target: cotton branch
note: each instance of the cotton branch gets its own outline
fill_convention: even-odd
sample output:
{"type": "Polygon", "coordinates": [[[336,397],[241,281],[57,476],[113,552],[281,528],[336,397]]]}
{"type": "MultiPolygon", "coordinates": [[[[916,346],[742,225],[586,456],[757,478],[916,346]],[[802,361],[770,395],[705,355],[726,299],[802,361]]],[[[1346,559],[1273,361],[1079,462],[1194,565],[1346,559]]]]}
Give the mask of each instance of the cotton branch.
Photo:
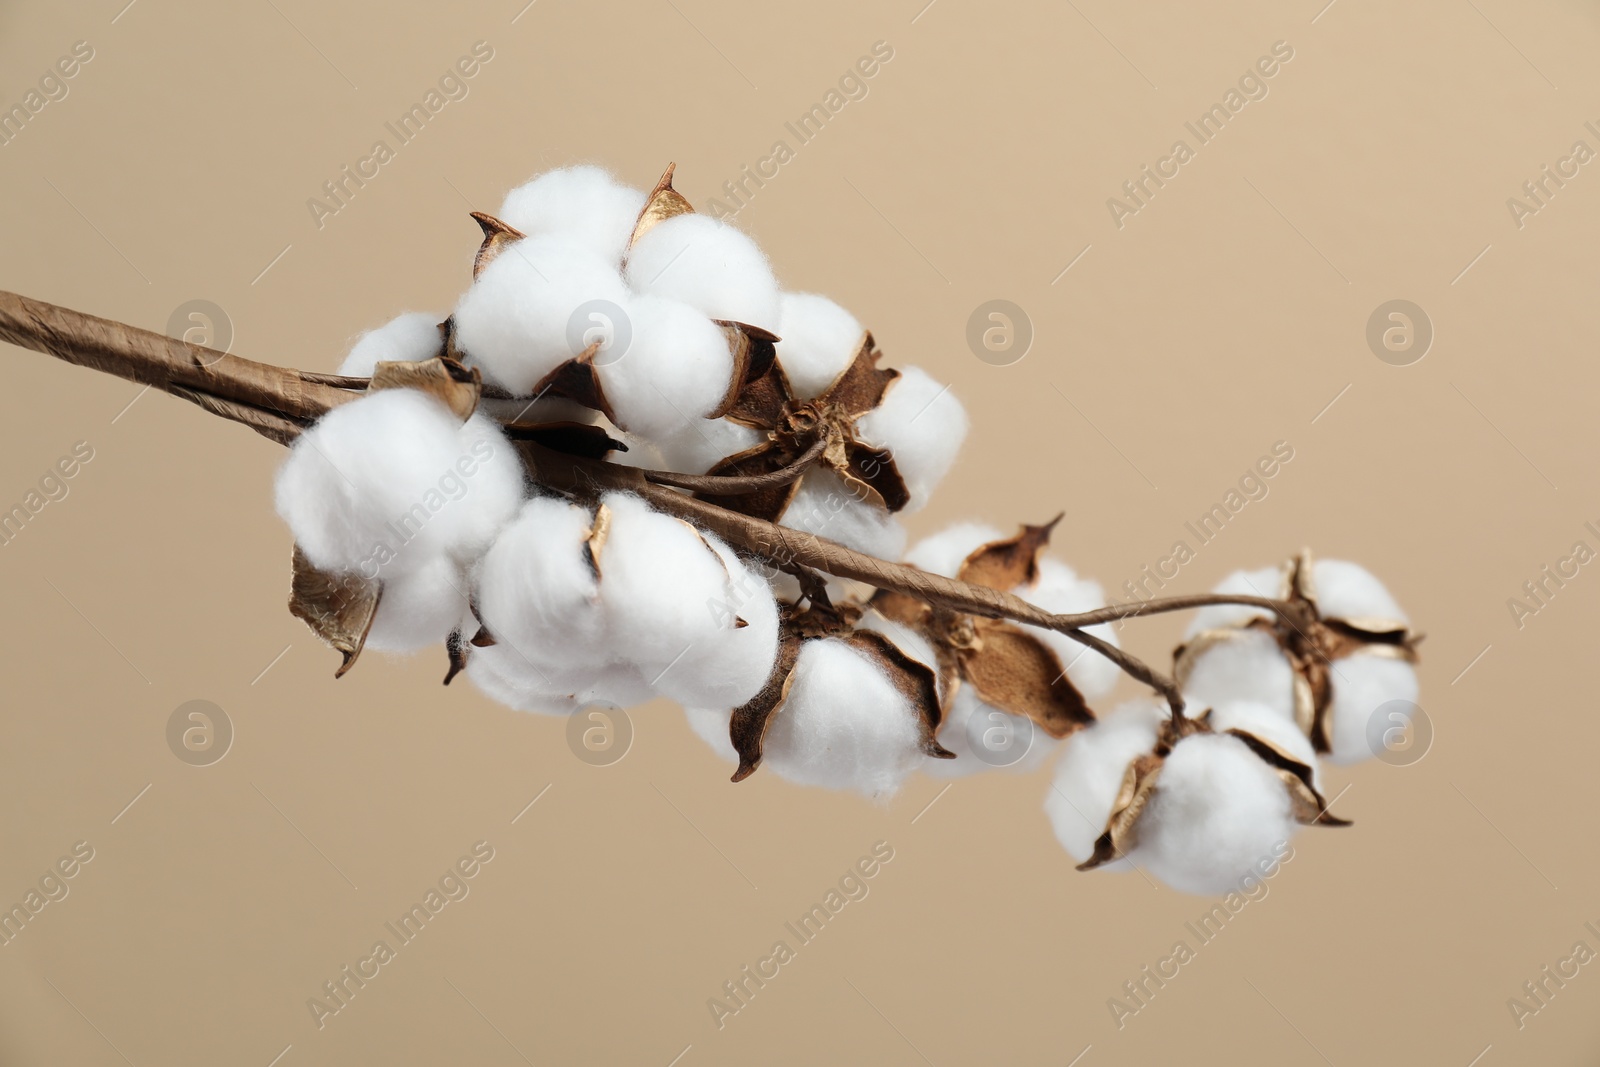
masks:
{"type": "MultiPolygon", "coordinates": [[[[1116,662],[1127,674],[1159,691],[1179,714],[1184,703],[1174,679],[1089,633],[1083,628],[1117,620],[1218,604],[1246,605],[1272,611],[1297,628],[1307,622],[1304,604],[1254,596],[1206,594],[1173,597],[1073,614],[1052,614],[1012,594],[869,556],[830,540],[735,512],[679,490],[737,492],[794,481],[818,460],[821,442],[780,472],[740,478],[648,471],[561,452],[527,439],[518,441],[533,480],[549,490],[586,498],[617,490],[638,494],[656,508],[712,532],[732,546],[782,569],[808,568],[974,616],[1001,619],[1060,632],[1116,662]]],[[[280,444],[287,444],[326,411],[362,396],[368,380],[298,370],[252,361],[149,331],[0,290],[0,339],[85,367],[158,388],[224,418],[244,424],[280,444]]],[[[485,397],[479,408],[503,424],[515,424],[530,406],[527,400],[485,397]]]]}

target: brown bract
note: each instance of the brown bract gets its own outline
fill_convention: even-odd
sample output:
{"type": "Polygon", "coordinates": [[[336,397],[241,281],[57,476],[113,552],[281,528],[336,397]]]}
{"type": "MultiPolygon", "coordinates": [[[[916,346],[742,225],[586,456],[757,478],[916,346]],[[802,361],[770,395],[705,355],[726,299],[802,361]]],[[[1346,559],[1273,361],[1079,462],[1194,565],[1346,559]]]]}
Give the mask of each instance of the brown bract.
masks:
{"type": "Polygon", "coordinates": [[[467,368],[455,359],[446,355],[419,361],[381,361],[376,363],[367,388],[371,391],[399,388],[418,389],[438,399],[464,422],[475,412],[482,392],[481,373],[477,368],[467,368]]]}
{"type": "Polygon", "coordinates": [[[486,267],[505,250],[508,245],[526,237],[523,233],[499,219],[486,213],[473,211],[469,214],[479,225],[483,232],[483,239],[474,258],[472,274],[476,280],[486,267]]]}
{"type": "MultiPolygon", "coordinates": [[[[1076,868],[1085,872],[1126,856],[1138,845],[1139,820],[1159,791],[1159,777],[1167,757],[1179,742],[1196,734],[1213,734],[1206,712],[1199,716],[1162,719],[1152,751],[1137,757],[1128,765],[1103,831],[1096,841],[1092,856],[1076,868]]],[[[1240,741],[1277,774],[1288,794],[1294,819],[1302,825],[1348,826],[1352,823],[1327,812],[1328,804],[1313,783],[1314,769],[1275,745],[1250,732],[1234,729],[1225,732],[1240,741]]]]}
{"type": "Polygon", "coordinates": [[[1237,640],[1247,631],[1264,631],[1272,635],[1293,667],[1295,719],[1318,753],[1331,751],[1329,716],[1332,708],[1333,662],[1358,652],[1416,663],[1418,659],[1417,647],[1424,637],[1397,619],[1324,617],[1318,608],[1314,580],[1314,557],[1307,548],[1281,566],[1279,597],[1300,608],[1296,622],[1279,615],[1252,618],[1234,626],[1205,630],[1175,650],[1174,675],[1183,686],[1202,654],[1215,646],[1237,640]]]}
{"type": "Polygon", "coordinates": [[[673,188],[672,179],[676,164],[670,162],[658,182],[649,195],[637,219],[628,243],[629,250],[647,232],[662,221],[679,215],[694,213],[694,209],[686,199],[673,188]]]}
{"type": "MultiPolygon", "coordinates": [[[[1094,713],[1068,676],[1059,656],[1040,637],[1013,623],[999,619],[960,613],[900,593],[878,592],[870,603],[880,614],[925,636],[935,648],[944,682],[946,708],[960,685],[970,684],[983,702],[1010,714],[1029,718],[1051,737],[1062,738],[1095,721],[1094,713]]],[[[1042,526],[1024,525],[1016,536],[981,546],[968,555],[959,572],[958,580],[1004,592],[1034,583],[1038,577],[1038,559],[1060,517],[1042,526]]]]}
{"type": "Polygon", "coordinates": [[[294,550],[289,608],[292,614],[301,619],[324,641],[341,653],[343,660],[334,677],[342,677],[354,664],[363,648],[377,611],[382,592],[382,582],[355,574],[338,574],[320,570],[311,564],[297,545],[294,550]]]}
{"type": "Polygon", "coordinates": [[[753,774],[761,762],[764,737],[775,715],[781,714],[793,682],[793,671],[806,641],[835,640],[850,646],[881,670],[911,706],[919,722],[922,752],[934,758],[955,758],[935,740],[942,716],[938,693],[938,682],[933,670],[908,655],[882,634],[852,628],[861,611],[853,605],[833,606],[824,598],[805,607],[787,606],[780,623],[778,652],[773,669],[761,691],[745,704],[733,710],[730,719],[730,739],[741,761],[731,780],[738,783],[753,774]]]}
{"type": "MultiPolygon", "coordinates": [[[[717,476],[753,476],[787,468],[819,442],[824,445],[816,463],[840,476],[854,496],[894,513],[909,503],[909,493],[890,453],[867,444],[858,437],[857,420],[878,406],[899,374],[895,370],[876,366],[881,356],[870,331],[863,334],[852,361],[822,393],[813,399],[797,399],[781,366],[775,362],[745,386],[725,413],[729,420],[763,431],[766,439],[752,448],[721,460],[707,472],[717,476]]],[[[767,521],[780,519],[799,488],[799,480],[749,494],[703,497],[722,507],[767,521]]]]}

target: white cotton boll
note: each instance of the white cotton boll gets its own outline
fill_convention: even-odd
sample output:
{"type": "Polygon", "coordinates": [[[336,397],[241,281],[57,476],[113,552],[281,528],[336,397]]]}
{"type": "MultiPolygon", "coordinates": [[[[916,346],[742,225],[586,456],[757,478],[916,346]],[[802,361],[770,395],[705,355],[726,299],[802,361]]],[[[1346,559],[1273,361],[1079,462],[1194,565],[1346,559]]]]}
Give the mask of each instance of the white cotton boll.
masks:
{"type": "Polygon", "coordinates": [[[784,293],[781,297],[777,332],[782,339],[776,346],[777,358],[797,399],[809,399],[818,396],[849,366],[859,347],[864,331],[862,324],[843,307],[823,296],[807,293],[784,293]]]}
{"type": "Polygon", "coordinates": [[[1358,564],[1339,560],[1317,560],[1313,566],[1313,581],[1319,614],[1324,618],[1406,620],[1405,614],[1380,580],[1358,564]]]}
{"type": "Polygon", "coordinates": [[[611,513],[610,528],[600,556],[600,599],[609,622],[611,637],[617,650],[640,668],[652,683],[680,657],[688,654],[698,643],[714,641],[725,628],[725,614],[714,607],[728,596],[729,578],[723,563],[696,529],[681,520],[651,509],[640,497],[615,492],[602,498],[611,513]]]}
{"type": "Polygon", "coordinates": [[[1277,859],[1278,849],[1297,829],[1287,788],[1274,770],[1237,738],[1198,733],[1179,742],[1165,759],[1153,796],[1138,821],[1138,841],[1131,858],[1171,887],[1194,894],[1218,894],[1237,889],[1246,874],[1256,874],[1259,862],[1277,859]]]}
{"type": "Polygon", "coordinates": [[[635,224],[647,198],[645,192],[620,184],[611,174],[598,166],[586,165],[553,170],[509,192],[497,217],[529,237],[553,233],[579,244],[608,262],[620,264],[635,224]]]}
{"type": "Polygon", "coordinates": [[[732,744],[730,732],[730,713],[729,709],[685,706],[685,715],[692,732],[709,746],[717,756],[725,762],[734,765],[739,764],[739,756],[732,744]]]}
{"type": "Polygon", "coordinates": [[[584,348],[569,338],[569,324],[581,306],[600,299],[622,307],[627,302],[627,290],[613,264],[563,236],[546,235],[513,242],[490,262],[459,301],[454,311],[455,341],[469,364],[480,368],[487,380],[516,394],[526,394],[551,371],[584,348]]]}
{"type": "Polygon", "coordinates": [[[799,784],[858,791],[872,797],[889,797],[923,760],[919,720],[913,708],[885,673],[864,655],[838,640],[818,639],[805,642],[795,664],[788,696],[770,721],[764,740],[764,765],[783,778],[799,784]]]}
{"type": "Polygon", "coordinates": [[[360,571],[371,576],[415,567],[442,553],[464,559],[479,551],[515,510],[523,494],[524,470],[511,444],[491,421],[479,415],[464,424],[438,400],[418,390],[389,388],[334,408],[297,439],[277,476],[276,507],[313,565],[328,571],[360,571]]]}
{"type": "MultiPolygon", "coordinates": [[[[1231,573],[1211,590],[1216,593],[1278,598],[1283,592],[1282,571],[1275,566],[1253,570],[1241,570],[1231,573]]],[[[1242,605],[1222,605],[1205,606],[1196,612],[1185,631],[1187,639],[1205,630],[1225,628],[1244,624],[1255,618],[1272,618],[1274,614],[1266,609],[1242,605]]]]}
{"type": "Polygon", "coordinates": [[[913,511],[923,505],[950,468],[964,440],[968,426],[966,411],[950,390],[916,367],[905,367],[899,379],[891,384],[879,406],[856,421],[858,433],[866,443],[889,451],[912,499],[906,510],[913,511]]]}
{"type": "Polygon", "coordinates": [[[1215,733],[1224,733],[1230,730],[1240,730],[1251,734],[1312,769],[1313,785],[1320,790],[1320,768],[1314,748],[1308,737],[1291,721],[1269,706],[1249,701],[1231,701],[1212,708],[1206,721],[1215,733]]]}
{"type": "Polygon", "coordinates": [[[983,545],[1001,541],[1007,536],[996,527],[977,522],[961,522],[923,539],[906,552],[905,561],[925,571],[954,579],[967,557],[975,550],[983,545]]]}
{"type": "MultiPolygon", "coordinates": [[[[1355,763],[1376,755],[1367,736],[1368,723],[1381,706],[1391,701],[1415,702],[1420,690],[1414,666],[1408,662],[1369,652],[1357,652],[1331,662],[1330,759],[1339,764],[1355,763]]],[[[1384,729],[1397,725],[1399,721],[1384,719],[1384,729]]]]}
{"type": "Polygon", "coordinates": [[[566,695],[553,692],[547,688],[546,680],[508,645],[469,648],[465,674],[478,689],[497,702],[514,710],[554,716],[566,716],[580,708],[579,702],[566,695]]]}
{"type": "Polygon", "coordinates": [[[366,332],[360,336],[339,368],[337,374],[358,377],[370,377],[376,363],[382,361],[422,361],[438,355],[443,351],[443,338],[438,326],[442,316],[423,312],[404,313],[382,326],[366,332]]]}
{"type": "MultiPolygon", "coordinates": [[[[1128,768],[1134,759],[1151,751],[1156,743],[1158,726],[1167,716],[1166,708],[1151,699],[1139,699],[1120,706],[1115,712],[1067,738],[1044,806],[1057,838],[1076,862],[1085,862],[1093,855],[1095,843],[1104,831],[1128,768]]],[[[1120,859],[1102,868],[1126,867],[1126,861],[1120,859]]]]}
{"type": "Polygon", "coordinates": [[[647,295],[634,298],[627,306],[631,336],[626,349],[597,362],[601,386],[621,428],[651,438],[664,438],[692,430],[717,408],[728,392],[735,366],[725,333],[707,317],[684,303],[647,295]]]}
{"type": "Polygon", "coordinates": [[[740,706],[752,699],[768,681],[776,659],[779,629],[779,611],[770,586],[764,578],[750,569],[730,548],[708,535],[706,541],[726,569],[725,589],[704,607],[716,619],[716,629],[698,639],[654,681],[654,690],[686,706],[697,705],[728,708],[740,706]]]}
{"type": "Polygon", "coordinates": [[[466,578],[462,566],[448,556],[438,556],[413,569],[384,574],[379,605],[364,647],[383,652],[407,653],[442,644],[469,610],[466,578]]]}
{"type": "Polygon", "coordinates": [[[741,322],[776,332],[779,315],[779,291],[769,263],[753,240],[731,225],[701,214],[686,214],[665,220],[648,230],[628,252],[625,275],[632,290],[677,300],[696,308],[709,318],[741,322]]]}
{"type": "Polygon", "coordinates": [[[752,427],[723,418],[711,420],[691,420],[680,423],[677,431],[656,441],[666,468],[677,472],[699,474],[705,473],[723,459],[750,450],[765,439],[764,433],[752,427]]]}
{"type": "MultiPolygon", "coordinates": [[[[1078,577],[1071,567],[1055,559],[1046,557],[1039,560],[1039,579],[1031,586],[1022,586],[1012,591],[1027,601],[1056,614],[1074,614],[1094,610],[1107,605],[1099,582],[1078,577]]],[[[1037,636],[1058,655],[1074,686],[1091,701],[1110,692],[1121,678],[1121,670],[1115,663],[1064,634],[1035,627],[1024,627],[1027,631],[1037,636]]],[[[1118,637],[1111,623],[1085,627],[1085,631],[1115,647],[1120,647],[1118,637]]]]}
{"type": "Polygon", "coordinates": [[[936,650],[931,642],[918,632],[869,608],[862,615],[855,625],[856,629],[878,633],[888,638],[901,652],[930,669],[938,681],[939,670],[936,650]]]}
{"type": "Polygon", "coordinates": [[[1001,770],[1026,774],[1044,764],[1061,743],[1024,717],[1004,712],[981,700],[971,685],[963,684],[957,688],[938,736],[941,745],[956,755],[955,759],[926,758],[921,768],[928,776],[943,779],[957,778],[987,771],[1001,770]],[[974,749],[981,745],[984,758],[974,749]]]}
{"type": "Polygon", "coordinates": [[[852,496],[848,487],[837,475],[828,470],[814,469],[803,475],[799,488],[780,521],[781,525],[836,541],[858,551],[884,559],[898,558],[904,549],[906,538],[904,527],[888,511],[852,496]]]}
{"type": "Polygon", "coordinates": [[[477,607],[488,630],[540,686],[551,691],[572,690],[614,658],[607,618],[600,605],[598,584],[583,554],[594,519],[589,510],[555,498],[536,498],[527,502],[486,553],[475,574],[477,607]]]}
{"type": "Polygon", "coordinates": [[[1199,655],[1182,687],[1188,706],[1197,709],[1217,706],[1233,701],[1250,701],[1268,706],[1290,721],[1294,720],[1294,670],[1273,635],[1262,630],[1242,630],[1227,640],[1211,647],[1199,655]]]}

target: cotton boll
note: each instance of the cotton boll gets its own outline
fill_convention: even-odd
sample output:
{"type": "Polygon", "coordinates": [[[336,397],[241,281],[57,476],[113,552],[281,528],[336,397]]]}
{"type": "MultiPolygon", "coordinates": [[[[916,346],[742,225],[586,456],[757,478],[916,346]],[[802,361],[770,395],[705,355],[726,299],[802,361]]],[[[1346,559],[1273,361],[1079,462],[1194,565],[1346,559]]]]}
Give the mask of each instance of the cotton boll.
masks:
{"type": "Polygon", "coordinates": [[[601,553],[599,592],[616,647],[653,682],[677,660],[702,643],[715,641],[729,621],[716,605],[729,597],[729,575],[724,565],[699,532],[681,520],[652,510],[641,498],[615,492],[602,498],[611,513],[610,528],[601,553]]]}
{"type": "Polygon", "coordinates": [[[890,386],[879,406],[856,421],[861,438],[875,447],[888,450],[912,497],[907,510],[914,510],[924,504],[952,464],[964,440],[969,422],[963,407],[946,386],[941,385],[917,367],[905,367],[899,379],[890,386]]]}
{"type": "Polygon", "coordinates": [[[1313,581],[1319,614],[1325,618],[1361,619],[1366,618],[1406,621],[1405,614],[1383,584],[1366,569],[1352,562],[1337,560],[1317,560],[1313,566],[1313,581]]]}
{"type": "MultiPolygon", "coordinates": [[[[1018,587],[1014,592],[1029,602],[1056,614],[1074,614],[1093,610],[1106,606],[1103,591],[1098,582],[1079,578],[1069,566],[1051,557],[1039,560],[1039,579],[1031,586],[1018,587]]],[[[1024,627],[1053,649],[1066,668],[1070,681],[1086,698],[1093,700],[1110,692],[1121,678],[1121,670],[1115,663],[1064,634],[1035,627],[1024,627]]],[[[1097,637],[1115,647],[1120,643],[1112,624],[1098,624],[1085,628],[1085,632],[1097,637]]]]}
{"type": "Polygon", "coordinates": [[[602,388],[622,429],[652,438],[668,437],[693,428],[717,408],[730,389],[735,364],[724,332],[704,315],[684,303],[649,295],[636,297],[628,304],[631,338],[625,350],[597,363],[602,388]]]}
{"type": "Polygon", "coordinates": [[[384,652],[408,653],[443,643],[468,611],[467,582],[462,566],[447,556],[438,556],[409,571],[399,571],[383,576],[381,599],[364,647],[384,652]]]}
{"type": "Polygon", "coordinates": [[[627,291],[613,263],[563,236],[546,235],[513,242],[491,261],[459,301],[454,312],[455,342],[470,364],[479,367],[488,381],[523,396],[551,371],[583,348],[569,339],[569,324],[581,305],[602,299],[620,307],[627,302],[627,291]]]}
{"type": "Polygon", "coordinates": [[[478,551],[515,510],[523,491],[523,469],[510,443],[491,421],[477,415],[465,425],[438,400],[416,389],[381,390],[331,410],[297,439],[276,478],[276,507],[313,565],[328,571],[360,571],[370,577],[419,566],[442,553],[464,558],[478,551]]]}
{"type": "Polygon", "coordinates": [[[1294,670],[1273,635],[1262,630],[1240,630],[1230,639],[1212,646],[1197,657],[1182,687],[1188,703],[1195,708],[1212,707],[1233,701],[1251,701],[1268,706],[1291,722],[1294,718],[1294,670]]]}
{"type": "Polygon", "coordinates": [[[509,192],[497,217],[529,237],[553,233],[577,243],[605,261],[619,265],[647,194],[619,183],[605,170],[590,164],[551,171],[509,192]]]}
{"type": "Polygon", "coordinates": [[[711,420],[699,419],[680,422],[677,431],[657,439],[656,443],[667,469],[683,473],[704,474],[723,459],[749,450],[766,439],[760,430],[723,418],[711,420]]]}
{"type": "Polygon", "coordinates": [[[685,706],[685,715],[692,732],[709,746],[717,756],[725,762],[734,765],[739,764],[739,757],[731,742],[730,727],[730,711],[726,709],[685,706]]]}
{"type": "Polygon", "coordinates": [[[850,364],[856,354],[865,331],[860,322],[841,306],[823,296],[806,293],[785,293],[781,296],[777,332],[782,339],[776,346],[777,357],[797,399],[811,399],[822,393],[850,364]]]}
{"type": "Polygon", "coordinates": [[[475,583],[478,610],[491,635],[510,649],[516,660],[544,689],[572,691],[616,657],[607,619],[601,608],[598,585],[583,553],[594,520],[590,510],[561,500],[540,497],[526,502],[514,521],[503,530],[478,566],[475,583]]]}
{"type": "Polygon", "coordinates": [[[515,710],[555,716],[569,715],[578,710],[580,703],[568,696],[547,691],[545,680],[508,645],[495,645],[483,648],[474,647],[469,650],[465,674],[478,688],[493,700],[515,710]]]}
{"type": "Polygon", "coordinates": [[[370,377],[378,361],[419,361],[431,358],[443,352],[443,341],[439,326],[441,316],[429,313],[415,312],[402,314],[384,325],[364,333],[360,336],[339,368],[338,374],[357,377],[370,377]]]}
{"type": "Polygon", "coordinates": [[[1165,760],[1152,797],[1138,821],[1138,843],[1131,857],[1156,877],[1180,891],[1198,894],[1218,894],[1237,889],[1243,876],[1254,873],[1259,862],[1278,858],[1278,849],[1297,829],[1288,791],[1274,770],[1236,737],[1197,733],[1179,742],[1165,760]]]}
{"type": "Polygon", "coordinates": [[[1006,535],[997,528],[984,523],[962,522],[953,525],[938,533],[921,540],[906,553],[905,561],[925,571],[951,578],[956,577],[966,558],[975,550],[983,545],[1003,540],[1006,535]]]}
{"type": "MultiPolygon", "coordinates": [[[[1067,738],[1044,806],[1057,838],[1076,862],[1086,862],[1094,853],[1095,842],[1104,832],[1127,770],[1134,759],[1151,751],[1156,743],[1159,724],[1168,716],[1164,707],[1153,700],[1141,699],[1122,705],[1115,712],[1067,738]]],[[[1127,864],[1119,859],[1104,869],[1127,864]]]]}
{"type": "Polygon", "coordinates": [[[956,689],[938,735],[941,745],[956,755],[954,759],[927,758],[920,769],[932,778],[953,779],[987,771],[1002,770],[1018,773],[1028,773],[1043,765],[1061,744],[1025,717],[1004,712],[981,700],[971,685],[963,684],[956,689]]]}
{"type": "Polygon", "coordinates": [[[906,536],[903,526],[888,512],[851,495],[850,488],[836,475],[829,470],[813,469],[804,474],[799,488],[780,521],[781,525],[833,540],[859,551],[883,559],[896,559],[904,549],[906,536]]]}
{"type": "Polygon", "coordinates": [[[753,240],[729,224],[701,214],[687,214],[664,220],[647,231],[629,251],[625,271],[627,282],[634,291],[674,299],[693,306],[709,318],[736,321],[774,331],[779,320],[779,293],[769,262],[753,240]]]}
{"type": "Polygon", "coordinates": [[[726,570],[724,589],[714,602],[704,605],[719,625],[712,632],[698,639],[654,680],[654,690],[688,707],[695,704],[716,707],[739,707],[754,697],[768,681],[775,663],[779,628],[778,608],[769,584],[720,541],[708,536],[705,540],[726,570]]]}
{"type": "Polygon", "coordinates": [[[764,765],[783,778],[799,784],[860,791],[870,797],[889,797],[923,760],[919,722],[915,710],[883,671],[863,654],[838,640],[818,639],[805,642],[795,663],[788,696],[770,721],[764,740],[764,765]]]}
{"type": "Polygon", "coordinates": [[[1213,707],[1205,720],[1215,733],[1225,733],[1230,730],[1240,730],[1251,734],[1311,768],[1313,773],[1313,785],[1320,790],[1320,768],[1314,749],[1309,739],[1295,724],[1267,705],[1245,701],[1232,701],[1213,707]]]}
{"type": "MultiPolygon", "coordinates": [[[[1250,571],[1240,570],[1232,573],[1214,587],[1214,593],[1277,598],[1283,593],[1283,579],[1281,571],[1275,566],[1250,571]]],[[[1223,604],[1204,607],[1196,612],[1186,630],[1186,638],[1191,638],[1204,630],[1225,628],[1244,624],[1255,618],[1274,618],[1273,613],[1266,609],[1242,605],[1223,604]]]]}
{"type": "MultiPolygon", "coordinates": [[[[1357,652],[1351,655],[1333,660],[1331,664],[1330,761],[1341,764],[1355,763],[1375,755],[1367,736],[1368,722],[1381,706],[1391,701],[1415,702],[1420,690],[1414,666],[1406,661],[1368,652],[1357,652]]],[[[1394,724],[1385,719],[1385,729],[1394,724]]]]}

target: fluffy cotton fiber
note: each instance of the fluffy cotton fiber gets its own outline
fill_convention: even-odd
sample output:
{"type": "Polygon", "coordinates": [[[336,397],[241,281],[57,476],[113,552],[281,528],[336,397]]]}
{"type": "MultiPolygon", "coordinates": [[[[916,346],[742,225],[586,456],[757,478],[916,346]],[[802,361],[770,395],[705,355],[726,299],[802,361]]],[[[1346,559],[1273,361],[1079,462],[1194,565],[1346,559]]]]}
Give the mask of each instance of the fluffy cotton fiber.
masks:
{"type": "Polygon", "coordinates": [[[1183,684],[1185,698],[1193,708],[1214,707],[1232,701],[1247,701],[1270,707],[1288,722],[1294,719],[1294,670],[1275,637],[1264,630],[1251,629],[1237,631],[1199,654],[1183,684]]]}
{"type": "Polygon", "coordinates": [[[697,431],[728,393],[735,367],[726,335],[708,317],[686,304],[660,297],[645,295],[633,298],[627,306],[631,337],[626,349],[612,356],[596,357],[601,386],[621,428],[656,440],[697,431]]]}
{"type": "Polygon", "coordinates": [[[779,291],[768,261],[753,240],[729,224],[704,215],[688,214],[662,221],[644,234],[628,253],[625,274],[633,291],[674,299],[694,307],[710,318],[741,322],[776,332],[779,316],[779,291]]]}
{"type": "Polygon", "coordinates": [[[431,358],[443,352],[443,341],[438,325],[442,316],[423,312],[414,312],[401,315],[387,323],[360,336],[339,368],[338,374],[359,377],[370,377],[376,363],[382,361],[419,361],[431,358]]]}
{"type": "MultiPolygon", "coordinates": [[[[1391,701],[1415,702],[1419,692],[1419,684],[1415,668],[1410,663],[1369,652],[1358,652],[1333,661],[1331,679],[1332,701],[1329,726],[1330,758],[1334,763],[1347,764],[1361,761],[1377,754],[1368,736],[1368,724],[1382,706],[1391,701]]],[[[1384,729],[1394,725],[1392,721],[1383,719],[1384,729]]]]}
{"type": "Polygon", "coordinates": [[[776,346],[778,362],[783,369],[795,396],[801,399],[813,398],[826,390],[849,365],[856,354],[865,331],[861,323],[841,306],[823,296],[807,293],[784,293],[781,297],[777,332],[782,339],[776,346]]]}
{"type": "Polygon", "coordinates": [[[493,422],[478,414],[464,424],[438,400],[415,389],[381,390],[333,409],[297,439],[276,480],[276,507],[310,561],[321,569],[338,572],[360,571],[370,577],[416,568],[443,554],[464,562],[479,553],[515,511],[524,493],[524,471],[512,446],[493,422]]]}
{"type": "Polygon", "coordinates": [[[1067,738],[1044,806],[1058,840],[1076,862],[1085,862],[1093,855],[1095,843],[1105,829],[1129,764],[1138,756],[1150,752],[1156,742],[1159,723],[1168,716],[1165,708],[1150,698],[1128,702],[1094,724],[1067,738]]]}
{"type": "Polygon", "coordinates": [[[584,304],[601,299],[622,308],[629,296],[614,263],[564,235],[548,234],[514,242],[492,260],[458,302],[454,314],[456,344],[471,364],[481,368],[487,381],[524,396],[545,376],[563,362],[583,351],[570,335],[574,316],[584,304]]]}
{"type": "Polygon", "coordinates": [[[465,570],[459,562],[448,556],[438,556],[411,570],[393,570],[383,577],[381,599],[364,647],[386,652],[407,653],[442,644],[469,610],[465,570]]]}
{"type": "Polygon", "coordinates": [[[857,420],[858,433],[867,443],[890,452],[912,498],[906,510],[914,511],[924,504],[949,469],[964,440],[968,426],[966,411],[947,386],[942,386],[919,368],[907,366],[889,387],[880,405],[857,420]]]}
{"type": "Polygon", "coordinates": [[[796,662],[787,699],[773,717],[765,735],[763,765],[785,779],[801,784],[855,790],[880,799],[892,795],[922,760],[919,725],[914,709],[881,669],[861,653],[839,640],[817,639],[805,643],[796,662]]]}
{"type": "Polygon", "coordinates": [[[620,265],[630,236],[647,197],[643,191],[624,186],[602,168],[586,165],[550,171],[510,192],[497,217],[527,236],[554,234],[576,243],[606,262],[620,265]]]}

